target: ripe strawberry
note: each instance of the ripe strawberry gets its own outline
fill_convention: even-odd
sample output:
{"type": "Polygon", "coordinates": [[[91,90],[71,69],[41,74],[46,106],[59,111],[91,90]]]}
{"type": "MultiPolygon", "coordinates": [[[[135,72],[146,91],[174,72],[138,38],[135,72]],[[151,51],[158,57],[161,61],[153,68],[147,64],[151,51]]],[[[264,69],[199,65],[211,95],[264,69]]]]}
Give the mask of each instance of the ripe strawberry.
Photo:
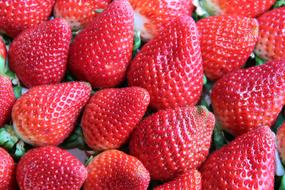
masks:
{"type": "Polygon", "coordinates": [[[137,87],[127,87],[129,88],[115,89],[107,89],[99,91],[91,98],[85,109],[82,119],[82,127],[86,143],[95,150],[113,149],[118,148],[124,144],[125,144],[134,128],[139,122],[142,118],[146,110],[149,103],[150,99],[148,92],[144,89],[137,87]]]}
{"type": "Polygon", "coordinates": [[[59,148],[51,146],[35,148],[31,150],[23,156],[18,164],[16,174],[17,181],[19,186],[21,190],[28,190],[32,189],[43,190],[51,189],[58,190],[79,190],[87,177],[87,170],[81,162],[75,157],[68,152],[59,148]]]}
{"type": "Polygon", "coordinates": [[[12,42],[9,52],[10,67],[14,71],[25,86],[30,87],[38,85],[57,83],[61,81],[64,76],[66,70],[69,45],[71,38],[71,31],[67,23],[62,19],[55,19],[41,24],[37,26],[24,31],[12,42]]]}
{"type": "Polygon", "coordinates": [[[198,101],[201,95],[203,79],[203,72],[200,45],[198,33],[195,23],[191,17],[185,16],[176,19],[155,38],[144,46],[132,62],[128,74],[128,81],[130,86],[139,86],[147,89],[150,94],[151,100],[150,106],[157,109],[173,108],[178,106],[195,105],[198,101]]]}
{"type": "Polygon", "coordinates": [[[245,17],[235,16],[212,16],[201,20],[197,24],[198,28],[201,34],[201,49],[204,69],[207,76],[209,78],[212,80],[216,80],[225,74],[233,71],[238,69],[244,65],[252,52],[253,52],[258,36],[258,24],[257,20],[245,17]]]}
{"type": "Polygon", "coordinates": [[[278,149],[283,162],[285,163],[285,122],[278,130],[277,135],[278,149]]]}
{"type": "Polygon", "coordinates": [[[159,180],[170,180],[187,171],[199,167],[201,163],[205,160],[208,154],[211,142],[211,137],[215,122],[214,115],[209,112],[205,107],[185,107],[183,108],[160,110],[160,111],[144,119],[133,132],[130,143],[130,153],[135,156],[142,161],[142,162],[151,174],[152,179],[159,180]]]}
{"type": "Polygon", "coordinates": [[[176,17],[186,15],[191,15],[194,8],[193,3],[192,5],[192,0],[162,0],[158,1],[154,0],[129,0],[135,12],[135,29],[141,32],[141,35],[144,40],[149,40],[158,35],[159,31],[164,28],[166,24],[176,17]]]}
{"type": "Polygon", "coordinates": [[[56,0],[56,2],[54,8],[54,14],[56,18],[62,18],[66,19],[69,24],[69,25],[73,30],[77,30],[80,29],[93,20],[98,14],[96,11],[98,9],[106,9],[111,0],[87,0],[83,1],[79,0],[56,0]]]}
{"type": "Polygon", "coordinates": [[[203,165],[201,169],[202,179],[202,185],[203,189],[216,190],[234,189],[251,190],[274,190],[275,155],[275,134],[267,127],[260,127],[241,136],[236,138],[236,139],[212,154],[203,165]]]}
{"type": "Polygon", "coordinates": [[[236,15],[250,17],[255,17],[267,11],[276,1],[277,0],[225,0],[202,0],[201,5],[207,10],[210,15],[236,15]]]}
{"type": "Polygon", "coordinates": [[[0,3],[0,32],[5,32],[9,37],[14,37],[24,30],[33,26],[35,26],[48,19],[48,18],[51,13],[55,0],[44,0],[46,1],[38,0],[34,0],[30,1],[24,0],[2,0],[0,3]]]}
{"type": "Polygon", "coordinates": [[[108,150],[96,156],[87,167],[88,173],[88,177],[84,185],[84,190],[103,190],[107,189],[118,190],[146,190],[149,184],[150,178],[149,173],[138,159],[134,157],[117,150],[108,150]]]}
{"type": "Polygon", "coordinates": [[[234,135],[239,135],[260,126],[265,126],[269,127],[273,124],[282,108],[285,104],[285,61],[272,61],[260,66],[253,67],[248,69],[239,70],[230,74],[226,75],[215,84],[212,90],[212,96],[211,94],[212,103],[215,115],[220,121],[224,129],[234,135]]]}
{"type": "Polygon", "coordinates": [[[111,3],[105,11],[95,18],[93,22],[88,25],[82,32],[77,35],[72,44],[70,50],[69,65],[72,72],[78,79],[87,81],[91,83],[92,87],[97,88],[104,88],[118,86],[125,78],[127,68],[132,55],[133,40],[134,32],[134,18],[132,9],[127,0],[116,0],[111,3]]]}
{"type": "Polygon", "coordinates": [[[0,147],[0,190],[12,190],[16,189],[16,181],[14,180],[15,164],[13,159],[6,150],[0,147]]]}
{"type": "Polygon", "coordinates": [[[89,99],[91,89],[89,85],[83,82],[68,82],[70,83],[65,83],[53,85],[46,85],[33,87],[16,101],[12,111],[12,117],[15,130],[18,135],[27,143],[38,146],[53,145],[58,145],[71,133],[74,128],[75,123],[80,112],[83,107],[89,99]]]}
{"type": "Polygon", "coordinates": [[[285,24],[285,7],[280,7],[282,8],[274,9],[266,13],[258,18],[260,29],[258,41],[255,52],[262,58],[266,60],[285,59],[285,30],[284,32],[285,24]]]}
{"type": "Polygon", "coordinates": [[[200,190],[202,189],[201,182],[201,174],[196,170],[191,170],[187,172],[178,177],[171,181],[159,186],[153,189],[156,190],[200,190]]]}
{"type": "Polygon", "coordinates": [[[0,36],[0,64],[5,64],[5,63],[7,56],[6,46],[4,42],[0,36]]]}

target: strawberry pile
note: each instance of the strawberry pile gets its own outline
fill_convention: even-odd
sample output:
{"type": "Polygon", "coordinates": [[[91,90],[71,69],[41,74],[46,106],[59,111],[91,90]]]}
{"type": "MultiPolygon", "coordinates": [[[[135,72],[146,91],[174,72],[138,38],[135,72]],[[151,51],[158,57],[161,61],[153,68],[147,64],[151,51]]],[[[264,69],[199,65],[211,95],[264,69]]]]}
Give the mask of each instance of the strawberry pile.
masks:
{"type": "Polygon", "coordinates": [[[197,190],[285,190],[285,172],[281,161],[285,162],[285,0],[95,0],[1,0],[0,6],[0,190],[197,190]]]}

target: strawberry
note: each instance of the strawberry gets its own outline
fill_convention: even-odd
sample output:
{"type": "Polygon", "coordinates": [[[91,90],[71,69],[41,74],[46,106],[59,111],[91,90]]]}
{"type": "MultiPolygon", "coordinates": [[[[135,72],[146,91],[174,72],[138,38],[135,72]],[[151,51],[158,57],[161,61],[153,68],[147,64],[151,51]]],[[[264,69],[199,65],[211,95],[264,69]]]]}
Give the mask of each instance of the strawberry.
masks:
{"type": "Polygon", "coordinates": [[[87,167],[88,172],[88,176],[86,181],[84,185],[84,190],[103,190],[107,189],[118,190],[146,190],[149,184],[150,178],[149,173],[143,165],[138,159],[134,157],[117,150],[108,150],[96,156],[87,167]]]}
{"type": "Polygon", "coordinates": [[[218,79],[225,74],[233,71],[238,69],[244,65],[249,57],[253,51],[258,37],[258,23],[256,19],[249,18],[237,16],[212,16],[207,18],[200,20],[197,24],[199,30],[201,34],[201,49],[204,69],[207,77],[212,80],[218,79]]]}
{"type": "Polygon", "coordinates": [[[87,170],[81,162],[75,157],[65,150],[56,147],[51,146],[35,148],[27,152],[20,160],[17,167],[16,176],[18,184],[21,190],[29,190],[33,189],[42,190],[52,189],[57,190],[79,190],[87,177],[87,170]]]}
{"type": "Polygon", "coordinates": [[[66,70],[69,45],[71,38],[71,31],[67,23],[62,19],[55,19],[41,24],[38,26],[26,30],[19,35],[17,37],[12,43],[9,51],[9,55],[10,67],[14,71],[25,86],[30,87],[38,85],[58,83],[61,81],[64,76],[66,70]]]}
{"type": "Polygon", "coordinates": [[[7,56],[6,46],[4,42],[0,36],[0,66],[1,64],[5,64],[5,63],[7,56]]]}
{"type": "Polygon", "coordinates": [[[262,58],[266,60],[285,59],[285,30],[284,32],[285,24],[285,7],[280,7],[282,8],[274,9],[266,13],[258,18],[260,29],[258,41],[255,52],[262,58]]]}
{"type": "Polygon", "coordinates": [[[16,181],[14,180],[15,164],[13,159],[6,150],[0,147],[0,190],[12,190],[16,189],[16,181]]]}
{"type": "Polygon", "coordinates": [[[148,92],[144,89],[137,87],[127,87],[129,88],[113,89],[107,89],[96,92],[89,102],[86,106],[83,116],[82,121],[82,127],[86,143],[95,150],[114,149],[119,147],[126,143],[132,131],[142,118],[146,110],[149,103],[150,99],[148,92]]]}
{"type": "Polygon", "coordinates": [[[211,99],[215,115],[221,123],[223,128],[227,131],[236,136],[258,127],[261,126],[265,126],[270,127],[275,121],[278,115],[285,103],[285,61],[272,61],[260,66],[239,70],[230,74],[226,75],[218,81],[217,81],[212,90],[211,99]]]}
{"type": "Polygon", "coordinates": [[[26,93],[18,99],[13,107],[12,113],[12,117],[15,130],[21,139],[28,143],[36,146],[57,145],[61,143],[67,137],[68,137],[74,128],[77,119],[81,110],[88,100],[89,98],[91,89],[89,85],[83,82],[68,82],[70,83],[65,83],[53,85],[46,85],[33,87],[26,93]]]}
{"type": "Polygon", "coordinates": [[[38,0],[0,0],[0,32],[6,33],[9,37],[14,37],[24,30],[37,25],[46,20],[47,20],[52,11],[53,5],[56,0],[44,0],[46,1],[38,0]]]}
{"type": "Polygon", "coordinates": [[[235,15],[249,17],[255,17],[267,11],[276,1],[277,0],[225,0],[202,0],[201,4],[206,10],[210,15],[235,15]]]}
{"type": "Polygon", "coordinates": [[[159,0],[161,1],[153,0],[129,0],[135,12],[135,29],[141,32],[141,36],[145,41],[149,40],[158,35],[159,31],[163,29],[167,23],[174,19],[175,17],[180,16],[187,15],[191,15],[194,8],[193,3],[192,5],[192,0],[159,0]]]}
{"type": "Polygon", "coordinates": [[[104,88],[117,86],[124,81],[127,67],[132,56],[132,52],[134,31],[134,17],[132,9],[127,0],[116,0],[111,3],[107,9],[93,20],[83,31],[76,36],[70,48],[69,65],[72,72],[78,79],[87,81],[91,83],[92,87],[97,88],[104,88]]]}
{"type": "Polygon", "coordinates": [[[274,190],[275,156],[275,134],[267,127],[260,127],[245,134],[238,137],[227,145],[226,145],[212,154],[203,165],[201,169],[202,179],[202,185],[203,189],[216,190],[223,190],[227,189],[238,190],[274,190]]]}
{"type": "Polygon", "coordinates": [[[56,2],[54,8],[54,14],[56,18],[62,18],[66,19],[69,24],[69,25],[73,30],[77,30],[80,29],[93,20],[99,13],[96,13],[96,10],[101,9],[106,9],[111,0],[87,0],[83,1],[79,0],[56,0],[56,2]]]}
{"type": "Polygon", "coordinates": [[[176,190],[174,189],[181,190],[200,190],[202,189],[201,182],[201,174],[196,170],[191,170],[179,176],[173,180],[157,187],[153,189],[156,190],[176,190]]]}
{"type": "Polygon", "coordinates": [[[178,106],[195,105],[198,101],[201,94],[203,82],[203,72],[201,55],[199,37],[195,22],[191,17],[185,16],[176,19],[165,28],[158,36],[148,43],[144,45],[142,49],[137,55],[130,65],[130,68],[128,72],[128,82],[130,86],[139,86],[147,89],[150,94],[151,99],[150,106],[153,108],[158,109],[173,108],[178,106]]]}
{"type": "Polygon", "coordinates": [[[280,156],[281,156],[283,162],[285,163],[285,122],[278,130],[277,134],[278,150],[280,152],[280,156]]]}
{"type": "Polygon", "coordinates": [[[197,168],[206,158],[208,154],[211,142],[211,137],[215,122],[214,115],[209,112],[205,107],[182,107],[184,108],[177,107],[179,108],[162,110],[145,118],[135,129],[131,138],[129,147],[130,149],[130,153],[140,159],[151,174],[152,179],[157,180],[171,180],[181,174],[191,169],[197,168]]]}

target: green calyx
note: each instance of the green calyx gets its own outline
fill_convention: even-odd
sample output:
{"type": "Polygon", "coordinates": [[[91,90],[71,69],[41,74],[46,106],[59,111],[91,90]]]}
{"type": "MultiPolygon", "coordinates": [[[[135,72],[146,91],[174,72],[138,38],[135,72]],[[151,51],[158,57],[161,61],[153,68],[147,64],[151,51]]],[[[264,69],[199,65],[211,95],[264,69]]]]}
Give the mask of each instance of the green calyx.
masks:
{"type": "Polygon", "coordinates": [[[78,148],[82,150],[91,150],[87,145],[84,140],[83,133],[81,127],[77,127],[73,133],[59,146],[62,148],[67,149],[78,148]]]}
{"type": "Polygon", "coordinates": [[[133,53],[133,58],[137,53],[138,51],[141,46],[142,41],[141,43],[140,32],[139,31],[135,31],[134,34],[134,38],[133,53]]]}
{"type": "Polygon", "coordinates": [[[283,6],[285,6],[285,0],[277,0],[273,7],[274,8],[279,8],[283,6]]]}

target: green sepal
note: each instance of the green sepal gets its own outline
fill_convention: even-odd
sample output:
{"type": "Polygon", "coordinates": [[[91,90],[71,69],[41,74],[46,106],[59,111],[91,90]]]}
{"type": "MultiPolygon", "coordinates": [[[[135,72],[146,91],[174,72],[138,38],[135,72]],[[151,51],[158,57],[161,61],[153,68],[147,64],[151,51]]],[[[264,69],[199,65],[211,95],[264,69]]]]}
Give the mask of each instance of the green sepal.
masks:
{"type": "Polygon", "coordinates": [[[279,190],[285,190],[285,176],[283,176],[281,180],[281,184],[280,185],[279,190]]]}
{"type": "Polygon", "coordinates": [[[15,97],[18,99],[22,94],[22,87],[20,86],[16,86],[14,87],[13,88],[15,97]]]}
{"type": "Polygon", "coordinates": [[[97,9],[96,8],[95,13],[101,13],[105,10],[103,9],[97,9]]]}
{"type": "Polygon", "coordinates": [[[206,85],[207,83],[207,78],[204,74],[203,79],[203,85],[206,85]]]}
{"type": "Polygon", "coordinates": [[[86,160],[85,165],[86,166],[87,166],[91,163],[95,156],[91,155],[93,156],[91,156],[86,160]]]}
{"type": "Polygon", "coordinates": [[[14,153],[14,158],[19,159],[27,152],[27,149],[25,148],[25,144],[21,139],[16,145],[14,153]]]}
{"type": "Polygon", "coordinates": [[[285,123],[285,121],[284,110],[282,110],[279,114],[274,125],[272,127],[272,131],[275,133],[277,133],[278,128],[281,127],[282,124],[285,123]]]}
{"type": "Polygon", "coordinates": [[[283,6],[285,6],[285,0],[277,0],[273,7],[274,8],[279,8],[283,6]]]}
{"type": "Polygon", "coordinates": [[[256,66],[258,66],[264,64],[266,61],[258,56],[258,55],[255,54],[255,58],[256,66]]]}
{"type": "Polygon", "coordinates": [[[6,65],[5,60],[0,54],[0,75],[5,75],[6,71],[6,65]]]}
{"type": "Polygon", "coordinates": [[[214,130],[214,143],[216,150],[221,148],[222,147],[226,144],[227,144],[225,136],[220,123],[216,122],[216,124],[214,130]]]}
{"type": "Polygon", "coordinates": [[[9,151],[13,151],[12,150],[16,144],[19,140],[19,139],[15,132],[13,128],[14,127],[10,125],[6,125],[2,128],[0,128],[0,146],[3,147],[9,151]]]}
{"type": "Polygon", "coordinates": [[[74,131],[60,146],[61,147],[65,149],[69,149],[78,148],[82,150],[91,150],[85,142],[84,140],[83,133],[81,127],[77,127],[74,131]]]}
{"type": "Polygon", "coordinates": [[[138,51],[141,46],[142,40],[141,42],[140,33],[139,31],[135,31],[134,39],[133,52],[133,58],[137,53],[138,51]]]}

